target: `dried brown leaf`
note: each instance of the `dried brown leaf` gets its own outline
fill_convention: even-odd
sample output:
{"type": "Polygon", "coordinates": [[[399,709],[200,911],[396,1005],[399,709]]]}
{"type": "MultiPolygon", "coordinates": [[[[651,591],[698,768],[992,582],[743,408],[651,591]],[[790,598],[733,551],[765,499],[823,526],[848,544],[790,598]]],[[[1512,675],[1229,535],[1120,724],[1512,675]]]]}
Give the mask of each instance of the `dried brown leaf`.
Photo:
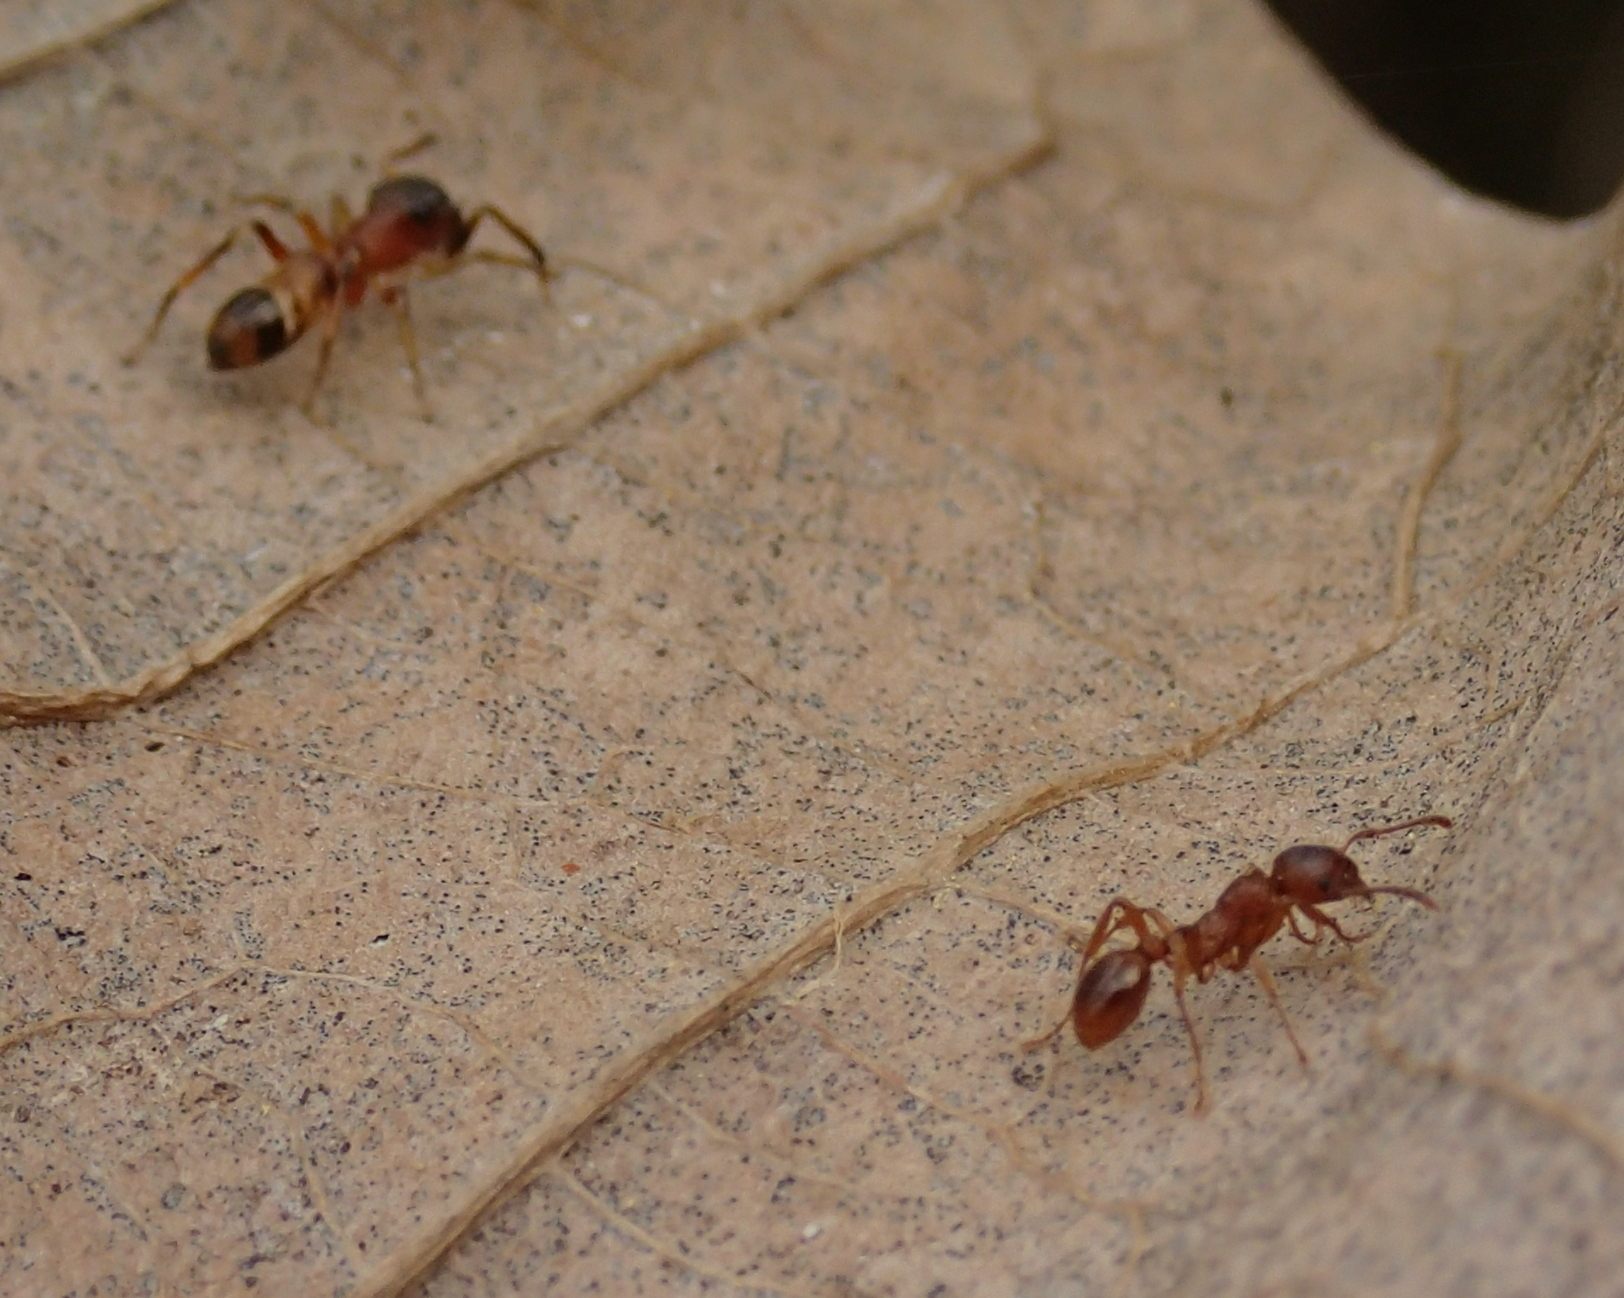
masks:
{"type": "Polygon", "coordinates": [[[8,192],[43,195],[7,222],[4,349],[8,708],[15,717],[99,711],[176,686],[95,726],[10,729],[0,779],[1,1291],[488,1294],[1602,1293],[1620,1269],[1624,1056],[1617,1043],[1619,763],[1618,214],[1556,228],[1463,197],[1376,137],[1257,12],[1213,3],[953,5],[450,7],[181,7],[0,91],[0,129],[51,154],[0,150],[8,192]],[[551,247],[615,272],[568,274],[550,312],[505,279],[455,278],[422,295],[440,425],[416,422],[385,321],[359,318],[315,425],[296,416],[297,364],[221,388],[180,328],[140,371],[112,364],[144,289],[231,187],[357,188],[372,157],[432,125],[449,180],[531,216],[551,247]],[[1285,1002],[1316,1063],[1306,1078],[1254,989],[1224,978],[1192,994],[1212,1068],[1216,1113],[1190,1118],[1189,1056],[1164,992],[1109,1054],[1017,1049],[1061,1007],[1076,961],[1060,937],[1119,891],[1186,917],[1275,846],[1430,809],[1456,816],[1456,831],[1370,845],[1367,873],[1432,891],[1443,914],[1385,904],[1357,954],[1275,952],[1285,1002]],[[1057,149],[1027,171],[1038,86],[1057,149]]]}

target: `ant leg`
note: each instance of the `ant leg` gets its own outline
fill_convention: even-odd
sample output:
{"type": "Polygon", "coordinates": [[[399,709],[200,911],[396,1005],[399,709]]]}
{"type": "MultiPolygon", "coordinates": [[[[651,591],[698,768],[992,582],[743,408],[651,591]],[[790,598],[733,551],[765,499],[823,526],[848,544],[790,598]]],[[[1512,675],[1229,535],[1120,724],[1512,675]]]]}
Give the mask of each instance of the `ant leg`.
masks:
{"type": "Polygon", "coordinates": [[[1147,915],[1161,930],[1163,940],[1172,932],[1172,925],[1162,913],[1152,908],[1144,908],[1122,897],[1117,897],[1110,902],[1102,913],[1082,951],[1083,961],[1085,965],[1093,958],[1112,935],[1123,928],[1131,928],[1139,939],[1142,946],[1156,946],[1146,922],[1147,915]]]}
{"type": "Polygon", "coordinates": [[[1316,921],[1316,926],[1311,935],[1305,934],[1300,927],[1295,910],[1287,910],[1287,920],[1293,937],[1305,944],[1313,946],[1317,944],[1321,936],[1322,928],[1316,921]]]}
{"type": "Polygon", "coordinates": [[[494,205],[485,204],[477,208],[468,219],[466,225],[466,234],[470,238],[482,218],[488,215],[505,229],[510,236],[521,245],[529,256],[529,261],[523,264],[536,271],[545,295],[550,277],[550,271],[543,251],[535,239],[521,226],[494,205]]]}
{"type": "Polygon", "coordinates": [[[463,260],[519,268],[533,271],[535,267],[532,259],[518,255],[480,249],[464,254],[463,260]]]}
{"type": "Polygon", "coordinates": [[[343,308],[341,299],[335,298],[328,307],[322,321],[322,330],[317,363],[310,387],[301,408],[307,417],[312,417],[315,401],[326,375],[343,308]]]}
{"type": "MultiPolygon", "coordinates": [[[[1141,914],[1149,918],[1152,923],[1157,927],[1160,937],[1165,941],[1171,940],[1176,931],[1176,927],[1166,915],[1158,909],[1153,907],[1141,908],[1141,914]]],[[[1136,925],[1136,930],[1143,941],[1145,937],[1144,931],[1136,925]]]]}
{"type": "Polygon", "coordinates": [[[1281,1002],[1276,985],[1271,974],[1259,956],[1254,954],[1248,963],[1252,972],[1280,1017],[1282,1022],[1301,1063],[1305,1070],[1310,1068],[1308,1057],[1281,1002]]]}
{"type": "Polygon", "coordinates": [[[1174,995],[1190,1042],[1196,1072],[1197,1096],[1195,1112],[1205,1112],[1208,1106],[1208,1099],[1201,1042],[1188,1008],[1183,989],[1184,975],[1176,972],[1174,980],[1174,995]]]}
{"type": "Polygon", "coordinates": [[[312,213],[292,200],[283,196],[267,193],[233,195],[233,200],[244,205],[263,205],[285,212],[296,220],[313,248],[324,255],[330,254],[332,250],[331,240],[312,213]]]}
{"type": "Polygon", "coordinates": [[[152,320],[142,337],[122,358],[124,364],[132,365],[153,341],[170,309],[179,295],[194,283],[233,247],[239,237],[247,230],[254,234],[275,262],[281,263],[291,254],[264,222],[254,221],[235,228],[171,285],[161,298],[152,320]]]}
{"type": "Polygon", "coordinates": [[[407,291],[403,286],[389,288],[382,293],[382,300],[395,310],[399,324],[401,341],[411,371],[414,389],[420,405],[425,422],[434,423],[434,412],[427,398],[425,385],[421,369],[407,291]]]}
{"type": "MultiPolygon", "coordinates": [[[[550,298],[550,291],[546,286],[554,276],[554,268],[561,266],[586,272],[642,297],[672,315],[680,317],[687,314],[686,308],[624,272],[602,263],[573,255],[550,257],[547,262],[547,277],[543,285],[543,292],[550,298]]],[[[523,269],[534,270],[535,264],[532,258],[484,250],[464,254],[462,261],[474,261],[523,269]]]]}
{"type": "Polygon", "coordinates": [[[1094,927],[1087,942],[1080,952],[1085,966],[1114,933],[1131,922],[1129,915],[1138,911],[1139,907],[1123,898],[1119,897],[1113,899],[1101,914],[1094,927]],[[1115,916],[1119,909],[1122,913],[1120,917],[1115,916]]]}
{"type": "MultiPolygon", "coordinates": [[[[469,236],[480,218],[488,214],[502,224],[527,250],[529,255],[524,257],[484,250],[465,253],[457,265],[473,261],[535,271],[539,275],[544,296],[551,301],[549,285],[553,277],[552,265],[534,239],[494,207],[485,206],[475,211],[467,224],[469,236]]],[[[610,267],[577,257],[565,257],[562,263],[594,274],[641,296],[674,315],[684,315],[684,310],[647,286],[610,267]]],[[[429,275],[448,273],[456,268],[455,264],[443,270],[429,275]]]]}
{"type": "Polygon", "coordinates": [[[1023,1052],[1030,1053],[1040,1049],[1045,1046],[1063,1031],[1072,1021],[1074,1012],[1069,1001],[1068,1007],[1064,1015],[1050,1028],[1038,1036],[1021,1042],[1020,1047],[1023,1052]]]}
{"type": "Polygon", "coordinates": [[[1329,929],[1340,939],[1350,944],[1354,944],[1368,939],[1375,930],[1355,935],[1347,934],[1331,916],[1327,915],[1316,906],[1308,903],[1298,903],[1303,911],[1319,925],[1329,929]]]}
{"type": "Polygon", "coordinates": [[[354,224],[354,218],[347,202],[342,195],[335,193],[332,197],[330,208],[330,223],[335,238],[354,224]]]}
{"type": "Polygon", "coordinates": [[[680,318],[690,315],[689,309],[639,279],[633,278],[625,271],[594,260],[574,255],[560,255],[555,252],[548,261],[551,267],[571,268],[582,271],[636,294],[673,316],[680,318]]]}
{"type": "MultiPolygon", "coordinates": [[[[1110,902],[1097,921],[1086,944],[1079,948],[1074,936],[1068,936],[1067,943],[1079,951],[1082,957],[1080,970],[1086,970],[1090,961],[1103,943],[1119,929],[1134,922],[1139,908],[1119,896],[1110,902]]],[[[1075,989],[1068,999],[1066,1011],[1053,1026],[1038,1036],[1020,1043],[1022,1050],[1029,1053],[1042,1048],[1060,1034],[1074,1016],[1075,989]]]]}
{"type": "MultiPolygon", "coordinates": [[[[491,264],[534,272],[536,267],[531,259],[512,254],[507,254],[481,249],[465,253],[445,265],[414,272],[414,278],[433,279],[453,274],[472,263],[491,264]]],[[[541,283],[543,298],[550,303],[551,299],[550,278],[544,278],[541,283]]]]}
{"type": "Polygon", "coordinates": [[[1451,828],[1453,823],[1450,818],[1439,815],[1426,815],[1395,824],[1361,830],[1352,835],[1343,846],[1341,850],[1345,853],[1354,843],[1424,826],[1451,828]]]}

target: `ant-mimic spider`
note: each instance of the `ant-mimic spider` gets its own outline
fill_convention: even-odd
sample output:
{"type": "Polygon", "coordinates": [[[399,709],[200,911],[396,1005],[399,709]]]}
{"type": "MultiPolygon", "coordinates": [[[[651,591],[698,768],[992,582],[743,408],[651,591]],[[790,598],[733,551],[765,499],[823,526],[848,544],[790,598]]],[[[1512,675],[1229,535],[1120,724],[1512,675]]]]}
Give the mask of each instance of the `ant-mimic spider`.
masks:
{"type": "Polygon", "coordinates": [[[1191,978],[1204,985],[1221,970],[1250,970],[1279,1016],[1305,1070],[1309,1060],[1284,1010],[1274,980],[1256,951],[1286,926],[1297,940],[1313,946],[1326,929],[1348,944],[1365,940],[1371,933],[1350,934],[1320,908],[1328,903],[1383,894],[1399,895],[1436,911],[1436,904],[1424,894],[1407,886],[1367,886],[1347,851],[1354,843],[1423,826],[1452,827],[1450,818],[1429,814],[1400,823],[1357,831],[1340,849],[1321,845],[1292,845],[1276,856],[1270,874],[1254,868],[1228,884],[1212,908],[1190,925],[1174,926],[1162,911],[1117,897],[1105,908],[1082,951],[1082,970],[1068,1012],[1053,1028],[1022,1045],[1028,1051],[1042,1047],[1071,1023],[1081,1044],[1092,1051],[1115,1039],[1137,1019],[1146,1000],[1154,964],[1166,964],[1173,976],[1173,991],[1195,1058],[1198,1113],[1206,1108],[1207,1093],[1200,1041],[1186,1003],[1183,986],[1191,978]],[[1126,928],[1137,938],[1137,945],[1098,955],[1112,935],[1126,928]],[[1314,926],[1307,933],[1299,923],[1299,912],[1314,926]]]}
{"type": "MultiPolygon", "coordinates": [[[[290,250],[265,223],[256,219],[234,229],[170,286],[161,299],[147,332],[123,360],[132,365],[154,338],[175,300],[231,249],[243,233],[253,233],[276,264],[263,279],[231,296],[213,317],[206,336],[209,368],[225,371],[260,364],[289,349],[313,326],[320,324],[321,349],[303,409],[309,411],[322,384],[343,312],[359,305],[374,282],[382,301],[397,311],[401,339],[425,419],[432,419],[424,388],[406,286],[408,280],[442,276],[474,261],[532,269],[546,293],[551,271],[541,247],[524,228],[494,205],[482,204],[465,217],[438,183],[418,175],[393,175],[374,185],[362,214],[355,218],[340,195],[333,198],[330,230],[324,230],[314,215],[290,200],[270,193],[245,196],[243,202],[265,204],[294,216],[310,246],[290,250]],[[524,257],[483,250],[466,251],[474,231],[486,216],[504,228],[524,250],[524,257]]],[[[430,137],[400,152],[416,151],[430,137]]]]}

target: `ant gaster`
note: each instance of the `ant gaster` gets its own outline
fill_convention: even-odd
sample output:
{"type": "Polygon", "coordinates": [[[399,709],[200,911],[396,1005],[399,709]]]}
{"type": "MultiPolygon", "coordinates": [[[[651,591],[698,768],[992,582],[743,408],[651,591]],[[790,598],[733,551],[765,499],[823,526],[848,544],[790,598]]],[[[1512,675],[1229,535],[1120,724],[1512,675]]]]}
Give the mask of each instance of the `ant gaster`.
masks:
{"type": "Polygon", "coordinates": [[[1250,970],[1280,1017],[1304,1068],[1309,1060],[1287,1017],[1272,977],[1256,951],[1284,927],[1305,944],[1316,944],[1325,929],[1347,943],[1362,941],[1371,934],[1350,935],[1319,907],[1340,900],[1386,894],[1398,895],[1435,910],[1437,905],[1423,893],[1403,886],[1367,886],[1347,851],[1354,843],[1422,826],[1452,827],[1448,817],[1430,815],[1391,825],[1358,831],[1340,849],[1321,845],[1295,845],[1278,854],[1268,875],[1254,868],[1228,884],[1212,908],[1190,925],[1176,926],[1159,910],[1117,897],[1105,908],[1082,951],[1083,968],[1067,1015],[1045,1034],[1023,1044],[1028,1051],[1042,1047],[1071,1023],[1082,1045],[1095,1050],[1120,1036],[1140,1015],[1150,986],[1152,966],[1162,962],[1172,971],[1174,995],[1191,1043],[1196,1072],[1198,1112],[1206,1108],[1207,1096],[1200,1041],[1184,998],[1184,984],[1191,978],[1204,985],[1220,970],[1250,970]],[[1138,945],[1098,955],[1102,947],[1116,932],[1131,929],[1138,945]],[[1314,926],[1306,933],[1298,921],[1299,911],[1314,926]]]}
{"type": "Polygon", "coordinates": [[[312,213],[277,195],[247,195],[245,202],[266,204],[292,214],[310,246],[290,250],[263,221],[254,220],[232,231],[165,291],[146,334],[124,360],[132,364],[155,337],[174,300],[229,251],[243,233],[252,232],[276,264],[263,279],[231,296],[214,316],[206,335],[209,368],[227,370],[260,364],[292,347],[310,328],[320,325],[321,348],[305,407],[308,411],[322,383],[343,312],[362,303],[370,284],[376,283],[383,302],[396,310],[416,393],[429,416],[405,284],[406,279],[442,276],[473,260],[532,269],[546,291],[550,271],[542,249],[527,231],[495,206],[485,203],[465,217],[439,184],[418,175],[397,175],[382,180],[371,190],[364,213],[354,218],[340,196],[333,199],[330,230],[324,230],[312,213]],[[525,251],[522,257],[487,251],[465,252],[475,229],[486,216],[504,228],[525,251]]]}

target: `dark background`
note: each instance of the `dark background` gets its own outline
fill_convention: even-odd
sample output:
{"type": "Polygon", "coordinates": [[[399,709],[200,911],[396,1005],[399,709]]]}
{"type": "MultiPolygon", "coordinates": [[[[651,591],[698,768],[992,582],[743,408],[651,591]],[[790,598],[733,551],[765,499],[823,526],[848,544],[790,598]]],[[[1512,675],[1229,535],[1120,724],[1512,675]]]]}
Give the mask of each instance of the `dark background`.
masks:
{"type": "Polygon", "coordinates": [[[1624,178],[1624,0],[1267,0],[1275,11],[1369,115],[1394,137],[1466,188],[1533,211],[1572,217],[1605,206],[1624,178]]]}

